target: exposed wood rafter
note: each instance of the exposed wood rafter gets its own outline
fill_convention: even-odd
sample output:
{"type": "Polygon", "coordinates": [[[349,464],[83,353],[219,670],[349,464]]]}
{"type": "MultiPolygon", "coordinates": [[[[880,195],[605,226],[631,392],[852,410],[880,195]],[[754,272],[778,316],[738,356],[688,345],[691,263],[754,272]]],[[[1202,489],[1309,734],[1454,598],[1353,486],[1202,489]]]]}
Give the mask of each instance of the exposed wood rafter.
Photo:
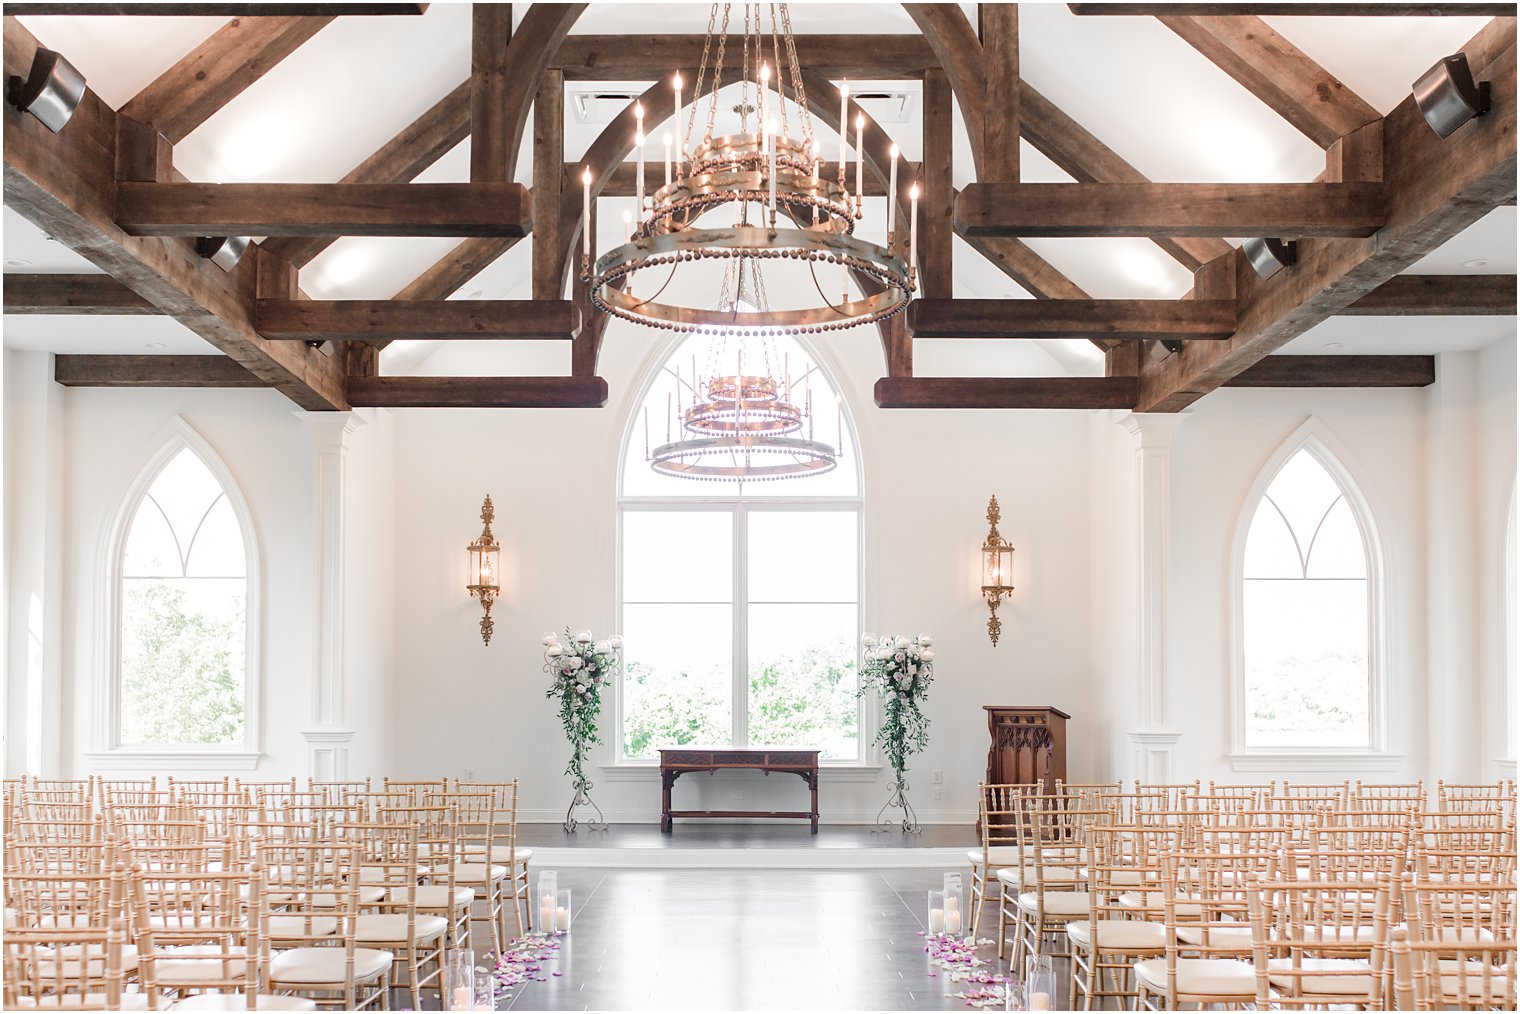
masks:
{"type": "Polygon", "coordinates": [[[608,393],[606,381],[599,377],[443,377],[439,376],[395,377],[350,377],[349,396],[354,407],[509,408],[597,408],[605,406],[608,393]]]}
{"type": "Polygon", "coordinates": [[[1236,308],[1233,300],[1075,300],[919,299],[910,304],[907,313],[908,328],[916,338],[1052,338],[1097,337],[1113,339],[1138,339],[1217,340],[1230,337],[1236,327],[1236,308]]]}
{"type": "Polygon", "coordinates": [[[1500,17],[1516,15],[1515,4],[1467,2],[1454,3],[1423,3],[1381,2],[1359,3],[1314,2],[1258,3],[1245,2],[1187,3],[1068,3],[1069,10],[1078,15],[1100,15],[1158,16],[1169,15],[1206,16],[1310,16],[1314,17],[1445,16],[1500,17]]]}
{"type": "Polygon", "coordinates": [[[41,315],[157,315],[163,311],[109,274],[30,274],[22,275],[7,273],[4,277],[3,301],[5,314],[41,315]]]}
{"type": "Polygon", "coordinates": [[[261,299],[256,302],[255,324],[265,338],[316,341],[351,339],[369,341],[396,339],[571,339],[580,326],[580,313],[570,301],[440,300],[351,300],[261,299]]]}
{"type": "Polygon", "coordinates": [[[191,2],[148,3],[75,2],[71,3],[7,3],[4,12],[9,16],[150,16],[243,18],[248,17],[312,17],[400,15],[421,15],[430,6],[425,3],[271,3],[249,2],[237,3],[191,2]]]}
{"type": "Polygon", "coordinates": [[[1426,355],[1270,355],[1230,380],[1225,387],[1285,388],[1377,388],[1422,387],[1435,383],[1435,357],[1426,355]]]}
{"type": "MultiPolygon", "coordinates": [[[[562,72],[567,80],[647,81],[667,79],[673,69],[682,69],[691,80],[700,63],[706,37],[699,35],[572,35],[563,40],[549,66],[562,72]]],[[[939,65],[933,51],[921,36],[909,34],[873,35],[798,34],[794,39],[799,66],[832,78],[848,77],[853,80],[891,80],[919,78],[925,70],[939,65]]]]}
{"type": "Polygon", "coordinates": [[[1338,312],[1339,316],[1442,316],[1515,315],[1517,310],[1516,275],[1400,275],[1395,276],[1338,312]]]}
{"type": "Polygon", "coordinates": [[[1128,409],[1135,404],[1137,383],[1134,377],[976,378],[887,377],[877,381],[874,391],[875,403],[882,408],[917,409],[1128,409]]]}
{"type": "Polygon", "coordinates": [[[164,388],[264,388],[270,385],[235,361],[222,355],[83,355],[61,354],[54,358],[54,381],[65,387],[164,388]]]}

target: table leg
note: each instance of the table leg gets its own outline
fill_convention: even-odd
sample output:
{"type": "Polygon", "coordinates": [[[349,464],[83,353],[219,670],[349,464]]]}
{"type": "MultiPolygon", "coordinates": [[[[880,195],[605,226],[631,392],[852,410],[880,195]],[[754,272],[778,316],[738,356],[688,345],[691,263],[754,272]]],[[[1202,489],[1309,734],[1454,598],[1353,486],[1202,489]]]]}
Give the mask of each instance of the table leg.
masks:
{"type": "Polygon", "coordinates": [[[673,820],[671,816],[672,802],[672,786],[677,776],[677,772],[662,771],[662,805],[661,828],[662,832],[671,832],[673,827],[673,820]]]}
{"type": "Polygon", "coordinates": [[[811,833],[816,835],[818,831],[819,818],[818,791],[819,770],[816,766],[812,772],[810,780],[811,796],[811,833]]]}

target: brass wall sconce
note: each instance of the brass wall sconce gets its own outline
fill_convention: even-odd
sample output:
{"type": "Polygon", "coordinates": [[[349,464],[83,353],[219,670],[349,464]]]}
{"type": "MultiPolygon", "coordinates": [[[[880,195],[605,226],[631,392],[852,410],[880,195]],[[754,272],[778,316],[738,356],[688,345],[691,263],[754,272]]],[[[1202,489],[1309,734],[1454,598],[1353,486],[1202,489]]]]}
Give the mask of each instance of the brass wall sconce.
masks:
{"type": "Polygon", "coordinates": [[[472,598],[479,597],[484,611],[479,625],[484,644],[489,644],[494,630],[491,609],[500,592],[500,577],[499,564],[500,546],[492,532],[491,525],[494,520],[494,508],[489,494],[484,501],[480,516],[484,524],[483,533],[467,547],[470,561],[470,583],[466,586],[472,598]]]}
{"type": "Polygon", "coordinates": [[[983,559],[982,593],[988,602],[990,615],[987,626],[991,642],[995,647],[998,643],[1001,630],[1001,623],[997,615],[998,605],[1003,598],[1011,597],[1013,586],[1011,582],[1013,546],[999,534],[997,524],[1001,515],[997,499],[994,495],[990,501],[986,516],[990,526],[986,540],[981,548],[983,559]]]}

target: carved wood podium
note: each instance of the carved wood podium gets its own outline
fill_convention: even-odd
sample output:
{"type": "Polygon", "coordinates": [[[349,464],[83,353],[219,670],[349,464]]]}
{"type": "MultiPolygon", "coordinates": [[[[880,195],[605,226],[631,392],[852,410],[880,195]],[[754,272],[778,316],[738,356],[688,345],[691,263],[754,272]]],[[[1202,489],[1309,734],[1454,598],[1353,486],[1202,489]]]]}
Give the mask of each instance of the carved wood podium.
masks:
{"type": "Polygon", "coordinates": [[[1053,707],[983,706],[988,716],[990,739],[986,783],[1041,783],[1046,793],[1054,793],[1056,780],[1066,780],[1066,722],[1071,716],[1053,707]]]}

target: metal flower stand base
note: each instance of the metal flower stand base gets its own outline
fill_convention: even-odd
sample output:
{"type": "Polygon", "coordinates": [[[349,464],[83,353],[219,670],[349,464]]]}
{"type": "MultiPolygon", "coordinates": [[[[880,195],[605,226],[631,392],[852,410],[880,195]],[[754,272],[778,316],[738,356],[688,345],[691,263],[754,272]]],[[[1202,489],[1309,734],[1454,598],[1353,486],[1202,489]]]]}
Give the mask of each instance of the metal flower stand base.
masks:
{"type": "Polygon", "coordinates": [[[877,815],[874,831],[887,832],[900,828],[904,834],[921,834],[922,830],[913,808],[907,798],[908,783],[900,776],[889,787],[890,796],[877,815]],[[901,818],[894,814],[889,814],[890,810],[902,810],[901,818]]]}
{"type": "Polygon", "coordinates": [[[591,798],[589,793],[593,787],[593,783],[583,778],[577,778],[573,783],[575,794],[567,810],[565,819],[562,826],[566,833],[574,833],[582,824],[590,831],[608,831],[608,825],[599,807],[591,798]],[[590,807],[595,813],[595,820],[578,821],[574,816],[576,809],[582,807],[590,807]]]}

